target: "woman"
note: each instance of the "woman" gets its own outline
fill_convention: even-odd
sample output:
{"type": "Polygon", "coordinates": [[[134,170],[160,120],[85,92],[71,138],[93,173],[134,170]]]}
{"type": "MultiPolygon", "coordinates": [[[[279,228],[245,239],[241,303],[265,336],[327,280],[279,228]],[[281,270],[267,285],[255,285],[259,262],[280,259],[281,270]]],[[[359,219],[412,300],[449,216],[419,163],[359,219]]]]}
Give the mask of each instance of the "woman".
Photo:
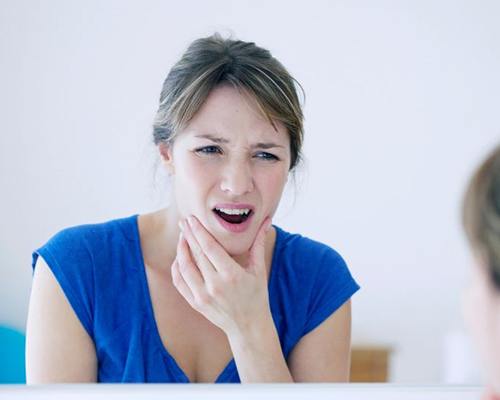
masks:
{"type": "Polygon", "coordinates": [[[296,234],[290,234],[271,224],[289,174],[299,162],[302,143],[303,117],[293,79],[286,70],[268,51],[250,43],[214,36],[194,41],[165,79],[154,127],[154,139],[164,166],[171,178],[173,201],[168,207],[153,213],[63,230],[33,254],[34,275],[27,329],[27,381],[32,382],[280,382],[347,381],[349,376],[350,338],[350,297],[358,288],[341,257],[329,247],[296,234]]]}
{"type": "Polygon", "coordinates": [[[500,399],[500,146],[487,158],[473,176],[466,193],[464,204],[464,226],[475,257],[476,264],[473,273],[471,283],[464,300],[465,310],[465,317],[480,354],[482,358],[490,387],[489,392],[485,395],[485,399],[500,399]]]}

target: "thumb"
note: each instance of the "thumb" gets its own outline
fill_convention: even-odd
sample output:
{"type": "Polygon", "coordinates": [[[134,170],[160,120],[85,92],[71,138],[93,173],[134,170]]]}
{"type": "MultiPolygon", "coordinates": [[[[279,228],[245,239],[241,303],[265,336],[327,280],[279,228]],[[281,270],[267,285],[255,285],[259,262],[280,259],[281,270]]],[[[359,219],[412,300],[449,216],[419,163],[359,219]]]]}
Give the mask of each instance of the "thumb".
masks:
{"type": "Polygon", "coordinates": [[[249,264],[250,268],[257,272],[261,272],[265,270],[265,243],[266,235],[270,228],[271,224],[271,218],[267,217],[262,223],[251,247],[249,253],[249,264]]]}

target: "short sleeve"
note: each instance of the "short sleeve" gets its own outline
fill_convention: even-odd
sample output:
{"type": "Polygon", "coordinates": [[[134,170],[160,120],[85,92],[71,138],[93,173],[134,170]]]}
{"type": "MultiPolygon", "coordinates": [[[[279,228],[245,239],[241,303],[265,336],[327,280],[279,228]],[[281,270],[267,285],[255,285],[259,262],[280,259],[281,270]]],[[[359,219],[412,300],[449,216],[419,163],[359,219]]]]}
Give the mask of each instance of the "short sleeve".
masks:
{"type": "Polygon", "coordinates": [[[328,247],[320,259],[311,293],[306,320],[303,330],[302,336],[307,334],[318,326],[346,302],[360,287],[353,278],[343,258],[333,249],[328,247]]]}
{"type": "Polygon", "coordinates": [[[72,308],[90,337],[93,338],[93,301],[94,297],[93,284],[93,268],[92,257],[89,249],[89,245],[85,239],[83,233],[80,228],[69,228],[60,232],[54,236],[44,245],[36,250],[32,254],[32,267],[34,271],[38,257],[41,256],[45,261],[51,270],[62,289],[72,308]]]}

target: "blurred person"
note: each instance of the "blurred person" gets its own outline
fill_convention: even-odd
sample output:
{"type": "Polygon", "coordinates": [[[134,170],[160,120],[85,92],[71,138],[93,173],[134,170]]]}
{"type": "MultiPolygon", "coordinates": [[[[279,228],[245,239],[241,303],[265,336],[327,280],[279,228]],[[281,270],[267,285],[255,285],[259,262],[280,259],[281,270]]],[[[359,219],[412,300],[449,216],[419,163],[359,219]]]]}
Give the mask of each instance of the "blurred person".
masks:
{"type": "Polygon", "coordinates": [[[488,388],[483,399],[500,400],[500,146],[498,146],[480,166],[474,174],[470,182],[465,195],[463,209],[463,218],[465,230],[472,249],[475,263],[472,273],[472,279],[464,297],[464,313],[469,330],[472,335],[485,369],[488,388]]]}

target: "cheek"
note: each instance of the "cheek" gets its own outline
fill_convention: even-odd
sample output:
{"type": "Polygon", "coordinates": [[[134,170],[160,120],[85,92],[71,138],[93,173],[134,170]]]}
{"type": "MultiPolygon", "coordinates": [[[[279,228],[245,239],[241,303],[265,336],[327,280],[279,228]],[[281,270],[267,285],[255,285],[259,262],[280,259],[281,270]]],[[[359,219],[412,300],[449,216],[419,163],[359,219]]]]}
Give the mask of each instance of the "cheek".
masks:
{"type": "Polygon", "coordinates": [[[481,334],[484,330],[484,320],[483,309],[481,305],[480,287],[479,289],[476,284],[472,284],[465,292],[463,300],[463,314],[466,325],[469,332],[475,341],[476,345],[482,342],[481,334]]]}
{"type": "Polygon", "coordinates": [[[282,195],[287,180],[288,172],[280,169],[276,169],[275,171],[265,171],[259,175],[258,184],[261,195],[263,200],[266,205],[274,211],[277,207],[282,195]]]}
{"type": "Polygon", "coordinates": [[[474,347],[478,350],[480,357],[489,370],[496,369],[500,374],[500,340],[498,335],[500,335],[500,324],[498,324],[499,316],[495,316],[492,307],[491,299],[489,298],[487,288],[481,281],[476,280],[472,282],[464,295],[463,304],[463,313],[467,329],[473,341],[474,347]]]}
{"type": "Polygon", "coordinates": [[[464,295],[463,306],[463,312],[465,321],[469,330],[474,337],[476,341],[480,342],[484,341],[484,335],[487,319],[486,301],[484,289],[478,280],[472,280],[464,295]]]}
{"type": "Polygon", "coordinates": [[[205,187],[209,183],[213,182],[215,177],[217,176],[217,164],[214,162],[206,161],[194,156],[190,157],[187,157],[182,173],[183,173],[184,181],[189,184],[190,182],[194,182],[200,187],[203,183],[205,187]]]}
{"type": "Polygon", "coordinates": [[[214,165],[192,157],[185,157],[176,167],[176,172],[174,178],[174,182],[177,204],[180,209],[188,207],[191,209],[197,204],[206,200],[204,197],[213,185],[216,174],[214,165]]]}

